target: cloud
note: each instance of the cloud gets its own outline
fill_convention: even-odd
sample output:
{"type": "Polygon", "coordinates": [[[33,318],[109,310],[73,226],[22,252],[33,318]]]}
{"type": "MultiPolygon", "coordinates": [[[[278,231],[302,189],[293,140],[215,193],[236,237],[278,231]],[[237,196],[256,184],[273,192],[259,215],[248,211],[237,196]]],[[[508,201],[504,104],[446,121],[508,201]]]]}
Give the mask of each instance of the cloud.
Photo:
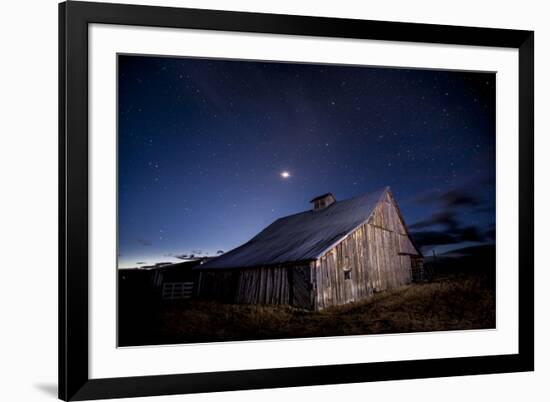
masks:
{"type": "Polygon", "coordinates": [[[422,248],[429,246],[446,245],[467,242],[483,242],[489,239],[487,234],[482,232],[478,227],[472,226],[462,226],[459,217],[464,210],[471,210],[471,207],[478,207],[480,202],[476,197],[469,195],[465,192],[453,190],[442,194],[432,200],[441,204],[444,208],[439,211],[434,213],[427,219],[419,221],[409,226],[411,230],[411,235],[418,246],[422,248]]]}
{"type": "Polygon", "coordinates": [[[481,233],[477,227],[473,226],[470,226],[459,229],[456,234],[460,241],[469,242],[482,242],[486,240],[486,236],[481,233]]]}
{"type": "Polygon", "coordinates": [[[143,246],[151,246],[152,244],[152,242],[146,239],[139,238],[138,237],[137,242],[143,246]]]}
{"type": "MultiPolygon", "coordinates": [[[[428,218],[414,223],[410,225],[411,235],[419,247],[457,244],[465,242],[484,242],[494,239],[494,232],[474,226],[464,226],[462,215],[470,213],[494,213],[494,207],[488,205],[465,187],[460,189],[456,189],[441,193],[435,192],[425,193],[415,199],[417,203],[434,205],[438,210],[428,218]]],[[[474,185],[479,186],[481,182],[474,185]]]]}
{"type": "Polygon", "coordinates": [[[204,254],[205,256],[209,253],[203,252],[203,251],[199,249],[200,250],[194,250],[193,249],[191,253],[173,253],[163,254],[168,257],[172,257],[177,259],[184,260],[192,259],[204,254]]]}
{"type": "Polygon", "coordinates": [[[414,200],[418,203],[427,204],[440,204],[443,208],[468,207],[478,207],[481,203],[478,197],[477,197],[465,189],[461,189],[459,190],[451,190],[443,193],[433,192],[423,193],[414,200]]]}
{"type": "Polygon", "coordinates": [[[480,214],[493,214],[493,216],[496,212],[494,207],[488,206],[480,206],[474,210],[475,213],[480,214]]]}
{"type": "Polygon", "coordinates": [[[435,231],[421,231],[417,232],[412,232],[410,233],[416,245],[420,247],[441,245],[457,243],[456,239],[451,235],[447,234],[443,232],[435,231]]]}
{"type": "Polygon", "coordinates": [[[425,220],[417,222],[409,226],[411,230],[412,229],[421,229],[433,226],[440,225],[444,226],[450,229],[455,229],[459,227],[458,219],[455,212],[448,210],[434,213],[431,217],[425,220]]]}
{"type": "Polygon", "coordinates": [[[477,227],[471,226],[449,229],[441,231],[436,230],[418,231],[411,231],[411,235],[417,246],[422,247],[442,245],[455,244],[466,242],[483,242],[487,240],[486,234],[481,233],[477,227]]]}
{"type": "MultiPolygon", "coordinates": [[[[482,233],[478,227],[472,226],[461,226],[456,208],[449,208],[435,213],[430,218],[417,222],[409,226],[411,230],[411,235],[419,247],[435,246],[440,245],[455,244],[465,242],[483,242],[490,239],[488,232],[482,233]]],[[[471,201],[459,200],[453,197],[451,202],[446,205],[466,205],[465,203],[471,201]]]]}
{"type": "Polygon", "coordinates": [[[452,190],[443,194],[440,198],[446,206],[451,208],[453,207],[470,206],[474,207],[480,205],[480,200],[476,197],[463,190],[452,190]]]}

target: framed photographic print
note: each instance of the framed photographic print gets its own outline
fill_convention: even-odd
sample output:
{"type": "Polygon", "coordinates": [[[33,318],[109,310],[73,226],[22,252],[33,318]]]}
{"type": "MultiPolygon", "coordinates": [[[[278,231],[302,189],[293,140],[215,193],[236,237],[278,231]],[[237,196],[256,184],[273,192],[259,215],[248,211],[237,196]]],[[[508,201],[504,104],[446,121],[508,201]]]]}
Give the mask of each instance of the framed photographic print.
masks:
{"type": "Polygon", "coordinates": [[[81,2],[71,1],[59,5],[60,240],[59,267],[59,398],[77,400],[524,371],[534,370],[533,319],[533,196],[534,32],[526,31],[81,2]]]}

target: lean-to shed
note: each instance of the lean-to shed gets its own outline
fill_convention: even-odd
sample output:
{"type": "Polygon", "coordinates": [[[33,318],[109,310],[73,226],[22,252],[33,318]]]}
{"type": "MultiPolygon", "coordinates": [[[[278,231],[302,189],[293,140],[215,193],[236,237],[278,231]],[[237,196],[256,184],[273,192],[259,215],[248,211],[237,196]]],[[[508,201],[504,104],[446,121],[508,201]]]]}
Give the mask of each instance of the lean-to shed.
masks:
{"type": "Polygon", "coordinates": [[[338,202],[330,192],[313,199],[314,209],[278,219],[246,243],[195,268],[199,271],[198,297],[209,299],[215,299],[232,303],[263,304],[288,304],[305,309],[318,310],[364,299],[376,292],[398,287],[411,282],[414,271],[422,269],[422,255],[411,240],[402,216],[389,188],[385,188],[378,191],[338,202]]]}

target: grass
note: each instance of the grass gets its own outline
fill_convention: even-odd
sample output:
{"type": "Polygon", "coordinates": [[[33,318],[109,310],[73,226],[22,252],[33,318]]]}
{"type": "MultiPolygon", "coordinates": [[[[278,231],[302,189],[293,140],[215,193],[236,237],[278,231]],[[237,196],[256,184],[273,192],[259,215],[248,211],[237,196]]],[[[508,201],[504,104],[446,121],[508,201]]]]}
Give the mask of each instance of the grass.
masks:
{"type": "Polygon", "coordinates": [[[485,275],[469,272],[458,273],[440,273],[429,283],[412,284],[398,289],[376,294],[367,300],[347,305],[329,308],[320,312],[310,312],[286,306],[238,305],[198,301],[180,301],[151,307],[148,315],[143,310],[135,316],[140,318],[129,325],[121,326],[120,339],[121,345],[187,343],[288,338],[415,332],[495,328],[495,296],[492,283],[485,275]]]}

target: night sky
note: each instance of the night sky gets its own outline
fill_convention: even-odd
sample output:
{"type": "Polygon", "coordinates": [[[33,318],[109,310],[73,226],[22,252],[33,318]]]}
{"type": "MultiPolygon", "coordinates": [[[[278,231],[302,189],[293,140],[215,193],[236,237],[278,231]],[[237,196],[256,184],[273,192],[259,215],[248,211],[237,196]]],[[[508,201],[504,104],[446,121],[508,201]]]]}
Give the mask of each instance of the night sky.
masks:
{"type": "Polygon", "coordinates": [[[494,242],[495,212],[495,74],[311,64],[296,64],[202,59],[119,56],[119,122],[118,141],[119,163],[119,267],[136,267],[228,251],[248,240],[277,218],[310,209],[309,199],[331,191],[339,201],[390,185],[416,243],[425,253],[442,252],[467,246],[494,242]]]}

